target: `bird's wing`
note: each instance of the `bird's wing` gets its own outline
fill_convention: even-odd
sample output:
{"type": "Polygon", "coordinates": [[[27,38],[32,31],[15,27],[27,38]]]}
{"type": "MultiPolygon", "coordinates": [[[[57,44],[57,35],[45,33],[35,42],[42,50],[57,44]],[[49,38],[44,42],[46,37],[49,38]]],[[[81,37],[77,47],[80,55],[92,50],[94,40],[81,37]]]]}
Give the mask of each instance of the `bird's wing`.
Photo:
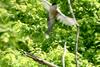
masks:
{"type": "MultiPolygon", "coordinates": [[[[65,16],[57,7],[57,13],[58,11],[57,18],[59,20],[61,20],[59,21],[65,24],[66,25],[70,25],[68,26],[75,25],[76,24],[75,20],[72,18],[65,16]]],[[[44,8],[49,12],[51,4],[51,3],[46,0],[41,0],[43,5],[44,5],[44,8]]]]}
{"type": "Polygon", "coordinates": [[[74,19],[64,15],[59,9],[57,9],[58,13],[57,15],[57,19],[61,21],[60,22],[64,23],[63,24],[71,26],[76,24],[76,23],[74,19]]]}
{"type": "Polygon", "coordinates": [[[48,11],[49,11],[51,4],[51,3],[46,0],[41,0],[43,5],[44,5],[44,8],[48,11]]]}

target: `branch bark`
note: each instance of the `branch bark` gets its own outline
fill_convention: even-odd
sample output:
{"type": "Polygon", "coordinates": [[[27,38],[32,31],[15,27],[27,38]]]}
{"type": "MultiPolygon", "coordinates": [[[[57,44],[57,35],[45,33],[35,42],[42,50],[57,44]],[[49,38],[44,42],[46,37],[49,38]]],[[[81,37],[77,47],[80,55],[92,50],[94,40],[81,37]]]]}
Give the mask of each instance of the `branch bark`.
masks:
{"type": "Polygon", "coordinates": [[[26,56],[33,59],[35,61],[41,64],[47,65],[49,67],[58,67],[58,66],[54,64],[42,59],[30,53],[25,53],[26,56]]]}

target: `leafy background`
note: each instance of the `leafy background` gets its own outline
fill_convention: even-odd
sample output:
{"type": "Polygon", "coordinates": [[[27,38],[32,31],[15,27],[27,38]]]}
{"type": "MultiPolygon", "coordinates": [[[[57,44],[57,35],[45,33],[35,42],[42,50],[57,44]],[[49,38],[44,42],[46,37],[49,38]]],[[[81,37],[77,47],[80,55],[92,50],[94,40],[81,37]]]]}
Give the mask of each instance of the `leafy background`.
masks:
{"type": "MultiPolygon", "coordinates": [[[[52,62],[60,66],[62,66],[61,57],[62,59],[63,50],[63,46],[65,41],[68,43],[66,44],[67,48],[66,61],[66,66],[69,67],[75,67],[75,42],[76,34],[77,30],[75,26],[73,26],[69,27],[62,24],[57,21],[54,25],[52,32],[51,31],[49,39],[46,39],[45,36],[45,32],[47,29],[47,13],[43,7],[40,0],[0,0],[0,67],[48,67],[40,64],[22,54],[21,51],[30,51],[35,55],[40,57],[50,62],[52,62]]],[[[80,25],[80,29],[79,46],[79,50],[78,48],[79,54],[79,61],[80,67],[91,67],[95,66],[96,67],[100,67],[100,0],[71,0],[72,6],[77,20],[80,25]]],[[[67,0],[48,0],[51,2],[56,2],[61,10],[64,14],[71,17],[71,14],[69,9],[67,0]]]]}

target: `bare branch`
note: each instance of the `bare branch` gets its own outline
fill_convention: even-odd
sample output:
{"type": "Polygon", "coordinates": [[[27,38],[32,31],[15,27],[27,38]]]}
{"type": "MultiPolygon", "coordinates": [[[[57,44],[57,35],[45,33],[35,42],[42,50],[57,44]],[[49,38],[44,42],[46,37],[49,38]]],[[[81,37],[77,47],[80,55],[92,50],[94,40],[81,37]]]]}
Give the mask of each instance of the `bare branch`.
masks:
{"type": "Polygon", "coordinates": [[[65,62],[66,50],[66,43],[65,41],[64,48],[64,53],[62,57],[62,61],[63,67],[65,67],[65,62]]]}
{"type": "Polygon", "coordinates": [[[78,45],[79,33],[79,26],[77,26],[77,30],[76,39],[76,44],[75,49],[76,47],[75,51],[75,55],[76,67],[79,67],[78,60],[78,45]]]}
{"type": "Polygon", "coordinates": [[[30,53],[25,53],[26,56],[33,59],[35,61],[41,64],[47,65],[49,67],[58,67],[58,66],[54,64],[42,59],[30,53]]]}
{"type": "Polygon", "coordinates": [[[70,0],[68,0],[68,4],[69,4],[70,11],[76,23],[77,28],[76,41],[75,51],[75,55],[76,67],[79,67],[77,54],[78,52],[78,45],[79,33],[79,25],[76,20],[73,10],[71,6],[70,0]]]}

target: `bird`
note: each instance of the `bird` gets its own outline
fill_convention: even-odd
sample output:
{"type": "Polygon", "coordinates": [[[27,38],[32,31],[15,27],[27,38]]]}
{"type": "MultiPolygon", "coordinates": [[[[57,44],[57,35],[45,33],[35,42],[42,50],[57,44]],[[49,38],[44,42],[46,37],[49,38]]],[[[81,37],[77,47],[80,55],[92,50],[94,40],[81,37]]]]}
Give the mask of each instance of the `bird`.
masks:
{"type": "Polygon", "coordinates": [[[48,25],[48,29],[46,33],[47,34],[49,34],[50,33],[55,20],[56,19],[60,21],[62,23],[69,26],[76,25],[77,24],[74,19],[75,18],[71,18],[63,14],[57,6],[57,4],[56,3],[52,3],[52,4],[46,0],[41,0],[42,3],[44,7],[48,13],[48,19],[47,17],[48,25]]]}

